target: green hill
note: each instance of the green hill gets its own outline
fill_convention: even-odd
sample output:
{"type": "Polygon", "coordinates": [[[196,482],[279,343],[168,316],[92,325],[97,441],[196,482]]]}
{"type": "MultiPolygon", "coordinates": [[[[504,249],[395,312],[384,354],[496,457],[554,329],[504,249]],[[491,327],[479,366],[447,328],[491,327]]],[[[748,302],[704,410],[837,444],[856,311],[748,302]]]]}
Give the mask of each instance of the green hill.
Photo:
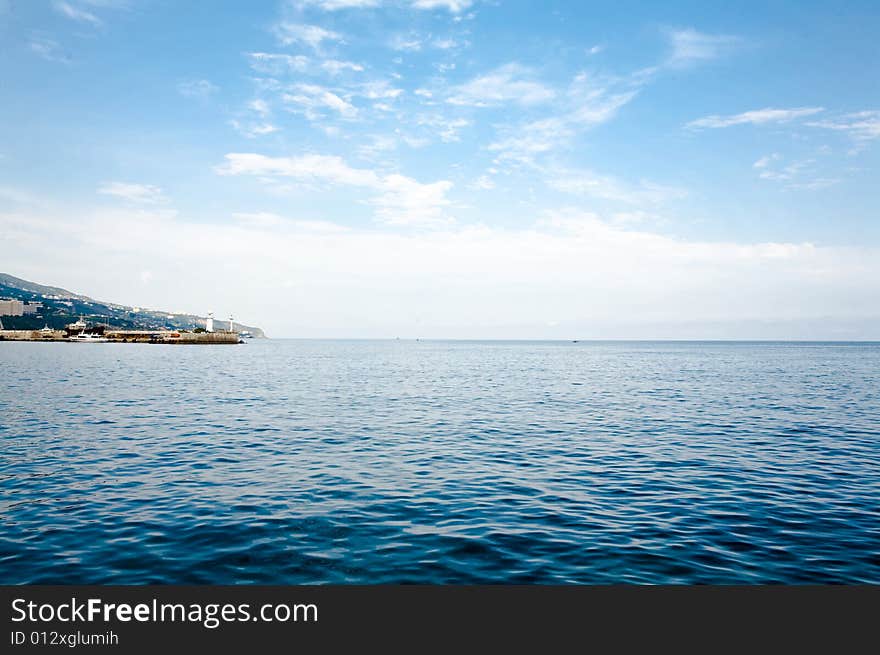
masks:
{"type": "MultiPolygon", "coordinates": [[[[60,329],[82,317],[88,324],[107,324],[115,328],[142,329],[193,329],[205,326],[206,317],[189,314],[175,314],[165,311],[131,307],[96,300],[84,295],[71,292],[61,287],[49,286],[28,281],[0,272],[0,299],[14,299],[32,303],[41,303],[42,307],[34,314],[17,317],[11,316],[0,317],[4,329],[39,329],[46,325],[52,328],[60,329]]],[[[266,337],[260,328],[233,322],[235,331],[248,331],[256,338],[266,337]]],[[[216,321],[218,328],[227,326],[227,321],[216,321]]]]}

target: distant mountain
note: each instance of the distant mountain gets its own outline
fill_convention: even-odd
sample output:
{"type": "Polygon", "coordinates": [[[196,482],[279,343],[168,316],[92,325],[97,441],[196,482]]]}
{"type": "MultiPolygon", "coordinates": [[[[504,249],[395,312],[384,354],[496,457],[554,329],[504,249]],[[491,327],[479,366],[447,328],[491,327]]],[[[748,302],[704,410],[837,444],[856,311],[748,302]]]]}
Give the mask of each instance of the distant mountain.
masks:
{"type": "Polygon", "coordinates": [[[89,301],[91,299],[85,296],[73,293],[64,289],[50,286],[42,285],[24,280],[5,273],[0,273],[0,287],[7,287],[39,295],[48,296],[56,295],[61,297],[70,298],[76,298],[89,301]]]}
{"type": "MultiPolygon", "coordinates": [[[[37,313],[18,317],[6,316],[0,317],[4,329],[38,329],[46,325],[53,328],[60,329],[81,317],[89,324],[108,324],[112,327],[134,329],[192,329],[205,327],[206,317],[188,314],[175,314],[165,311],[120,305],[96,300],[84,295],[71,292],[63,288],[44,285],[21,279],[5,273],[0,273],[0,299],[7,298],[43,304],[37,313]]],[[[260,328],[233,322],[233,329],[240,332],[248,331],[256,338],[265,338],[264,332],[260,328]]],[[[228,321],[215,319],[215,324],[218,329],[228,328],[228,321]]]]}

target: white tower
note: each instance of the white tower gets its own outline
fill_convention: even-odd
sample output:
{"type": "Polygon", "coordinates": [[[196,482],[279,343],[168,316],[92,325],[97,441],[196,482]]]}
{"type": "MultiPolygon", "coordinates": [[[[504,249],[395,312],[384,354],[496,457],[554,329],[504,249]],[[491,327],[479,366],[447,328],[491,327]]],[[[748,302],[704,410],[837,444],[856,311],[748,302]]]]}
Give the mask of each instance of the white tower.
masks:
{"type": "Polygon", "coordinates": [[[234,320],[232,316],[230,314],[229,319],[229,332],[234,332],[233,321],[234,320]]]}
{"type": "Polygon", "coordinates": [[[210,333],[214,332],[213,317],[213,312],[209,312],[206,321],[206,332],[210,333]]]}

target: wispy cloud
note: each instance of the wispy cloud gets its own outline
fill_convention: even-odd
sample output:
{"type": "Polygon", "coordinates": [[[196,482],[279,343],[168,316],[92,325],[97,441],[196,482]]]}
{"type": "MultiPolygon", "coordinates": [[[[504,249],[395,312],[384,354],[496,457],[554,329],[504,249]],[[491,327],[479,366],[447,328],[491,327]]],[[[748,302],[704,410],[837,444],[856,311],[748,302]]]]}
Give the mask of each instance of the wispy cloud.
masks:
{"type": "Polygon", "coordinates": [[[844,132],[854,139],[860,141],[868,141],[880,138],[880,110],[867,110],[846,114],[838,118],[812,122],[807,122],[808,126],[844,132]]]}
{"type": "Polygon", "coordinates": [[[354,72],[361,72],[365,70],[363,65],[354,62],[331,59],[316,60],[304,55],[292,55],[281,53],[251,52],[246,54],[252,69],[257,72],[263,74],[281,76],[293,73],[304,73],[317,74],[322,72],[335,76],[347,71],[354,72]]]}
{"type": "Polygon", "coordinates": [[[421,114],[415,119],[416,125],[427,128],[431,131],[432,136],[438,137],[440,141],[446,143],[457,142],[460,138],[459,134],[462,129],[472,124],[470,120],[459,117],[452,117],[441,114],[421,114]]]}
{"type": "Polygon", "coordinates": [[[168,202],[168,198],[164,194],[161,188],[151,185],[133,183],[115,182],[106,182],[99,187],[97,191],[101,194],[113,196],[137,204],[160,204],[168,202]]]}
{"type": "Polygon", "coordinates": [[[832,186],[840,182],[840,178],[823,176],[817,172],[817,160],[810,158],[791,161],[784,163],[785,157],[776,152],[758,159],[752,166],[757,171],[760,179],[780,183],[785,187],[791,189],[817,190],[832,186]]]}
{"type": "Polygon", "coordinates": [[[781,159],[781,155],[777,153],[772,153],[762,157],[753,163],[753,168],[758,169],[766,169],[773,162],[781,159]]]}
{"type": "Polygon", "coordinates": [[[226,155],[224,163],[215,169],[220,175],[250,175],[262,177],[284,177],[307,183],[324,183],[331,187],[339,185],[366,189],[379,194],[366,200],[374,208],[375,214],[382,222],[400,225],[427,225],[444,223],[450,220],[445,214],[445,208],[451,203],[445,196],[452,187],[452,182],[444,180],[428,183],[421,183],[411,178],[398,174],[379,174],[375,170],[351,167],[342,157],[311,154],[292,157],[271,157],[254,153],[231,153],[226,155]]]}
{"type": "Polygon", "coordinates": [[[323,115],[324,110],[330,110],[345,118],[353,118],[358,112],[356,107],[348,100],[341,97],[332,91],[322,86],[310,84],[297,84],[293,93],[284,93],[281,98],[288,106],[294,108],[298,107],[311,120],[315,120],[323,115]]]}
{"type": "Polygon", "coordinates": [[[668,31],[671,53],[665,63],[670,67],[685,67],[717,58],[732,52],[738,47],[742,45],[742,39],[737,36],[702,33],[692,28],[668,31]]]}
{"type": "Polygon", "coordinates": [[[0,200],[4,200],[10,202],[18,204],[34,204],[37,202],[37,198],[29,192],[14,187],[8,186],[0,185],[0,200]]]}
{"type": "Polygon", "coordinates": [[[431,46],[438,49],[443,50],[449,50],[454,48],[458,48],[462,47],[467,44],[456,40],[451,38],[442,38],[440,39],[436,39],[431,42],[431,46]]]}
{"type": "Polygon", "coordinates": [[[244,122],[234,119],[229,122],[239,133],[249,138],[253,138],[270,134],[277,132],[280,129],[275,125],[268,122],[244,122]]]}
{"type": "Polygon", "coordinates": [[[393,86],[388,80],[371,80],[357,86],[357,94],[371,100],[392,100],[399,97],[403,94],[403,90],[393,86]]]}
{"type": "Polygon", "coordinates": [[[468,187],[473,190],[484,191],[492,190],[496,187],[496,183],[491,176],[484,174],[475,179],[468,187]]]}
{"type": "Polygon", "coordinates": [[[279,228],[294,231],[318,234],[323,233],[339,233],[349,231],[346,227],[329,221],[293,219],[270,212],[238,212],[232,214],[233,219],[241,225],[248,228],[278,230],[279,228]]]}
{"type": "Polygon", "coordinates": [[[360,64],[348,61],[343,61],[331,59],[328,59],[321,62],[320,65],[321,69],[332,75],[337,75],[346,71],[359,72],[364,71],[364,66],[360,64]]]}
{"type": "Polygon", "coordinates": [[[35,34],[31,36],[28,45],[29,49],[35,54],[48,61],[67,64],[71,62],[68,54],[64,53],[59,43],[53,39],[43,35],[35,34]]]}
{"type": "Polygon", "coordinates": [[[252,69],[260,73],[271,75],[282,75],[291,72],[306,72],[310,65],[310,59],[303,55],[294,55],[274,53],[256,52],[252,52],[246,54],[252,69]]]}
{"type": "Polygon", "coordinates": [[[101,26],[103,23],[96,15],[86,10],[71,4],[62,0],[55,0],[52,5],[56,11],[68,18],[76,21],[88,23],[95,26],[101,26]]]}
{"type": "Polygon", "coordinates": [[[447,100],[450,104],[486,107],[507,103],[513,103],[523,105],[534,105],[552,100],[556,95],[554,90],[537,81],[533,71],[516,63],[508,63],[486,74],[478,76],[468,82],[453,88],[447,100]]]}
{"type": "Polygon", "coordinates": [[[274,26],[273,30],[278,40],[282,45],[303,44],[308,46],[315,50],[319,49],[324,41],[341,41],[343,37],[338,33],[315,25],[300,23],[295,23],[283,21],[274,26]]]}
{"type": "MultiPolygon", "coordinates": [[[[296,9],[314,8],[325,11],[334,11],[346,9],[355,9],[374,8],[389,4],[388,0],[290,0],[289,5],[296,9]]],[[[445,9],[456,14],[468,9],[474,4],[474,0],[408,0],[410,6],[416,9],[426,10],[437,9],[445,9]]]]}
{"type": "Polygon", "coordinates": [[[220,89],[208,80],[201,79],[199,80],[189,80],[181,82],[177,85],[177,89],[180,94],[186,97],[192,98],[205,99],[216,93],[220,89]]]}
{"type": "Polygon", "coordinates": [[[413,0],[412,6],[417,9],[429,10],[432,9],[445,9],[453,13],[459,13],[468,9],[474,4],[473,0],[413,0]]]}
{"type": "Polygon", "coordinates": [[[369,201],[376,207],[376,214],[384,223],[400,225],[433,225],[450,222],[443,212],[450,202],[445,196],[452,187],[452,182],[445,180],[424,184],[400,174],[392,174],[382,178],[381,195],[369,201]]]}
{"type": "Polygon", "coordinates": [[[293,0],[290,4],[296,8],[305,8],[312,7],[326,11],[332,11],[353,8],[371,8],[379,6],[383,0],[293,0]]]}
{"type": "Polygon", "coordinates": [[[499,152],[499,159],[523,163],[532,163],[536,155],[547,153],[570,144],[573,137],[584,130],[611,120],[620,109],[637,96],[639,82],[595,79],[583,73],[576,76],[554,105],[556,112],[551,116],[528,122],[503,126],[499,130],[501,136],[488,146],[489,151],[499,152]]]}
{"type": "Polygon", "coordinates": [[[259,116],[264,117],[270,114],[271,112],[269,105],[265,100],[257,98],[248,103],[248,108],[258,114],[259,116]]]}
{"type": "Polygon", "coordinates": [[[685,126],[689,128],[722,128],[744,124],[762,125],[772,123],[785,123],[800,118],[813,115],[825,110],[821,107],[803,107],[799,108],[785,109],[767,108],[754,110],[732,115],[712,115],[692,121],[685,126]]]}
{"type": "Polygon", "coordinates": [[[598,174],[590,170],[578,169],[550,169],[547,176],[547,183],[552,188],[566,193],[589,196],[631,205],[656,205],[684,197],[688,194],[682,189],[641,180],[638,184],[631,184],[612,176],[598,174]]]}
{"type": "Polygon", "coordinates": [[[423,45],[423,41],[422,38],[416,35],[408,34],[397,34],[392,37],[388,43],[389,47],[395,51],[412,52],[417,52],[421,50],[423,45]]]}

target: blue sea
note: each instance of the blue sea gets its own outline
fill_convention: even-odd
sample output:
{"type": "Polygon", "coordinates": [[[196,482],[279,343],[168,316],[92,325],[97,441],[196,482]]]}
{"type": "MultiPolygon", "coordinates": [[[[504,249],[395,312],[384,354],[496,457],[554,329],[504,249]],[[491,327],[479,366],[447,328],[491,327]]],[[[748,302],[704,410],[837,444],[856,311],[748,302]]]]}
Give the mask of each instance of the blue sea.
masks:
{"type": "Polygon", "coordinates": [[[0,583],[880,583],[880,344],[838,343],[334,341],[253,340],[241,346],[176,346],[137,344],[0,343],[0,583]]]}

